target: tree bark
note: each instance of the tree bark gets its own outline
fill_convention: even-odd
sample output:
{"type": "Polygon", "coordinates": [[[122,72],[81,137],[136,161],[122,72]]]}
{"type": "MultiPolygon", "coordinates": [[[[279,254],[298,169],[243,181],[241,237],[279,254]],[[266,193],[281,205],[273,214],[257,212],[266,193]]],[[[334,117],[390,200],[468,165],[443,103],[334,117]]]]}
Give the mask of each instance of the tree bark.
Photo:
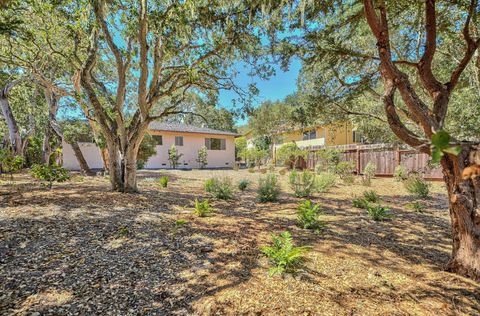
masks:
{"type": "Polygon", "coordinates": [[[4,117],[6,121],[9,132],[9,137],[10,143],[14,152],[14,154],[19,155],[23,155],[22,147],[22,140],[18,126],[18,125],[11,109],[10,104],[8,99],[8,95],[10,91],[16,84],[21,81],[16,81],[10,83],[0,90],[0,106],[4,117]]]}
{"type": "Polygon", "coordinates": [[[113,191],[124,192],[124,183],[123,170],[122,166],[123,164],[123,160],[121,156],[120,148],[116,142],[107,141],[108,159],[108,168],[109,176],[111,184],[111,188],[113,191]]]}
{"type": "Polygon", "coordinates": [[[76,158],[79,164],[80,168],[82,174],[90,176],[93,176],[94,174],[89,167],[87,162],[84,157],[84,156],[79,146],[78,142],[74,141],[75,142],[70,143],[74,152],[76,158]]]}
{"type": "Polygon", "coordinates": [[[446,270],[480,281],[480,211],[479,207],[480,195],[480,178],[476,178],[465,180],[462,179],[461,172],[469,163],[468,158],[472,148],[463,150],[459,157],[449,156],[444,157],[441,163],[449,199],[449,210],[451,219],[452,233],[452,242],[453,246],[451,258],[446,270]]]}

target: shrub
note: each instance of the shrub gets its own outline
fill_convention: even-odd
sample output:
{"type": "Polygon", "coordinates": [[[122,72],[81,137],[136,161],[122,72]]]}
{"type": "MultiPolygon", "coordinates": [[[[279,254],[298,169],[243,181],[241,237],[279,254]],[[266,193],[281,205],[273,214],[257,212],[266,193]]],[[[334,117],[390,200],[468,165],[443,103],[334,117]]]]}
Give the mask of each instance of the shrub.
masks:
{"type": "Polygon", "coordinates": [[[159,178],[159,182],[161,186],[161,187],[166,188],[168,186],[169,178],[168,176],[163,176],[159,178]]]}
{"type": "Polygon", "coordinates": [[[207,152],[207,148],[204,146],[198,150],[198,156],[196,161],[197,161],[200,167],[200,169],[202,169],[206,167],[208,163],[207,157],[208,153],[207,152]]]}
{"type": "Polygon", "coordinates": [[[154,137],[150,134],[146,133],[139,147],[137,157],[137,169],[143,169],[145,165],[149,158],[157,154],[156,147],[157,143],[154,137]]]}
{"type": "Polygon", "coordinates": [[[206,199],[202,201],[200,201],[197,199],[195,199],[195,208],[194,213],[200,217],[205,217],[211,215],[213,212],[208,200],[206,199]]]}
{"type": "Polygon", "coordinates": [[[408,177],[404,182],[404,185],[406,189],[410,194],[414,194],[416,196],[420,198],[427,198],[429,194],[429,185],[427,181],[426,181],[418,175],[408,177]]]}
{"type": "Polygon", "coordinates": [[[416,212],[422,212],[426,209],[425,205],[418,201],[415,201],[407,204],[407,208],[411,209],[416,212]]]}
{"type": "Polygon", "coordinates": [[[318,164],[316,169],[317,173],[326,172],[324,171],[331,172],[335,172],[335,169],[340,160],[341,151],[337,149],[326,148],[328,149],[319,150],[318,155],[320,159],[319,164],[318,164]]]}
{"type": "Polygon", "coordinates": [[[168,151],[168,159],[172,168],[175,169],[179,165],[179,161],[183,154],[178,153],[178,151],[175,145],[172,145],[168,151]]]}
{"type": "Polygon", "coordinates": [[[399,165],[395,167],[394,174],[394,179],[397,181],[403,181],[407,179],[408,177],[408,173],[406,168],[402,165],[399,165]]]}
{"type": "Polygon", "coordinates": [[[248,180],[244,179],[243,179],[239,181],[238,185],[238,189],[241,191],[245,191],[248,186],[250,182],[248,180]]]}
{"type": "Polygon", "coordinates": [[[295,196],[300,197],[306,197],[310,196],[314,189],[315,185],[315,174],[307,170],[300,172],[300,173],[294,170],[290,173],[289,182],[291,187],[294,192],[295,196]]]}
{"type": "Polygon", "coordinates": [[[261,202],[273,202],[277,201],[280,192],[280,188],[278,183],[277,178],[274,174],[269,174],[265,177],[261,177],[259,180],[259,184],[257,192],[258,196],[258,200],[261,202]]]}
{"type": "Polygon", "coordinates": [[[69,175],[67,170],[55,164],[51,165],[43,164],[34,164],[31,169],[31,173],[33,177],[42,181],[48,183],[48,187],[51,189],[53,182],[63,182],[69,179],[69,175]]]}
{"type": "Polygon", "coordinates": [[[23,166],[25,161],[23,157],[14,155],[14,154],[11,150],[7,149],[0,149],[0,165],[4,172],[9,173],[10,175],[11,180],[13,180],[13,173],[22,169],[23,166]]]}
{"type": "Polygon", "coordinates": [[[374,203],[378,203],[381,200],[378,194],[373,190],[367,190],[369,191],[365,191],[363,194],[364,199],[368,202],[374,203]]]}
{"type": "Polygon", "coordinates": [[[229,178],[217,179],[219,178],[212,178],[205,181],[205,191],[209,193],[215,198],[219,199],[226,200],[233,198],[233,191],[231,182],[229,178]]]}
{"type": "Polygon", "coordinates": [[[383,207],[377,204],[367,204],[367,210],[369,217],[375,221],[382,221],[392,216],[389,213],[389,209],[385,207],[383,207]]]}
{"type": "Polygon", "coordinates": [[[288,273],[294,273],[301,268],[306,260],[304,254],[308,252],[310,247],[297,247],[293,244],[291,234],[287,231],[278,235],[272,234],[272,246],[265,246],[261,247],[262,253],[266,255],[274,266],[269,271],[269,275],[288,273]]]}
{"type": "Polygon", "coordinates": [[[354,174],[353,174],[355,169],[354,162],[350,161],[342,161],[337,164],[335,168],[335,172],[345,184],[353,184],[355,180],[354,174]]]}
{"type": "Polygon", "coordinates": [[[321,210],[319,205],[313,203],[309,200],[305,200],[304,202],[299,205],[297,213],[298,222],[301,227],[305,229],[311,229],[318,230],[324,227],[324,223],[320,222],[318,218],[321,214],[321,210]]]}
{"type": "Polygon", "coordinates": [[[276,158],[277,162],[284,166],[289,166],[292,164],[294,169],[299,158],[301,158],[306,159],[308,152],[309,151],[301,149],[294,143],[287,143],[279,148],[276,152],[276,158]]]}
{"type": "Polygon", "coordinates": [[[368,201],[367,201],[363,198],[359,198],[357,197],[352,200],[352,202],[353,206],[357,208],[366,209],[368,205],[368,201]]]}
{"type": "Polygon", "coordinates": [[[362,184],[366,186],[370,186],[371,185],[371,181],[374,177],[376,172],[376,165],[371,162],[368,162],[364,169],[362,179],[362,184]]]}
{"type": "Polygon", "coordinates": [[[336,175],[328,172],[322,172],[317,175],[315,182],[315,190],[320,193],[327,192],[330,188],[334,186],[336,181],[336,175]]]}

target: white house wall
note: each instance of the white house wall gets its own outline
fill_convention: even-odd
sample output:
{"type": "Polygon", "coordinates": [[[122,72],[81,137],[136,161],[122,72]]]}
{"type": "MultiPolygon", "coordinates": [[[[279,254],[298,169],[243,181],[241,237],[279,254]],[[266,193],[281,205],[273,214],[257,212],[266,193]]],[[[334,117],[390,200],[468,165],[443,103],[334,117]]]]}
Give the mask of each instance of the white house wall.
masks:
{"type": "MultiPolygon", "coordinates": [[[[92,143],[86,143],[80,142],[79,146],[86,161],[88,165],[91,169],[103,169],[103,161],[101,155],[100,149],[96,144],[92,143]]],[[[62,145],[63,149],[63,167],[69,170],[80,170],[80,167],[73,150],[71,146],[63,141],[62,145]]]]}

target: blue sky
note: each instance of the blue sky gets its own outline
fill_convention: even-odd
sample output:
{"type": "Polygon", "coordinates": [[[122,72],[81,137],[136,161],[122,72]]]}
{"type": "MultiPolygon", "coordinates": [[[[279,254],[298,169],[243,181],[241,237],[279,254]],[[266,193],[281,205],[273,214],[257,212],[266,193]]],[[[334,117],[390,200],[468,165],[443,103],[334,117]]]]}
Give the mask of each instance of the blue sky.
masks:
{"type": "MultiPolygon", "coordinates": [[[[243,88],[254,82],[259,90],[259,94],[255,101],[254,106],[257,106],[264,101],[269,100],[275,101],[284,99],[288,95],[296,91],[297,81],[298,75],[301,68],[301,62],[294,59],[290,65],[288,71],[284,71],[277,65],[274,66],[275,71],[275,75],[271,76],[268,80],[263,80],[257,77],[252,77],[248,75],[249,70],[239,65],[237,69],[239,73],[236,79],[236,83],[243,88]]],[[[233,109],[233,104],[232,99],[235,99],[237,96],[234,92],[222,90],[219,96],[219,102],[218,106],[229,109],[233,109]]],[[[246,124],[247,120],[238,118],[236,124],[241,125],[246,124]]]]}

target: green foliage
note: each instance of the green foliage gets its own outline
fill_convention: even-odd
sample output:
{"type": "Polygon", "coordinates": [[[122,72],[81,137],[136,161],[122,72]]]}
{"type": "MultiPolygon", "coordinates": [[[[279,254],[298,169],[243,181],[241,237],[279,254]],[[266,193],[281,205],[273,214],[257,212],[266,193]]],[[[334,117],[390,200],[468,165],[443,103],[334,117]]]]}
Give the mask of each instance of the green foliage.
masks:
{"type": "Polygon", "coordinates": [[[368,201],[367,201],[363,198],[362,198],[357,197],[352,200],[352,205],[357,208],[366,209],[368,205],[368,201]]]}
{"type": "Polygon", "coordinates": [[[239,137],[235,138],[235,156],[236,158],[240,158],[246,160],[245,155],[247,148],[247,141],[246,137],[242,136],[243,137],[239,137]]]}
{"type": "Polygon", "coordinates": [[[204,146],[199,149],[198,154],[196,161],[197,161],[201,169],[205,168],[207,166],[208,162],[207,157],[208,153],[207,152],[207,148],[204,146]]]}
{"type": "Polygon", "coordinates": [[[280,193],[280,189],[277,178],[274,174],[269,174],[264,177],[260,177],[259,182],[258,191],[257,189],[258,200],[263,203],[264,202],[276,202],[280,193]]]}
{"type": "Polygon", "coordinates": [[[377,203],[381,200],[380,196],[373,190],[367,190],[369,191],[365,191],[363,194],[364,199],[368,202],[377,203]]]}
{"type": "Polygon", "coordinates": [[[13,178],[13,173],[17,171],[21,170],[25,162],[23,157],[14,155],[12,151],[6,148],[4,149],[0,149],[0,164],[1,168],[4,172],[9,173],[12,178],[13,178]]]}
{"type": "Polygon", "coordinates": [[[261,251],[269,258],[273,266],[269,271],[270,276],[275,274],[294,273],[301,269],[306,261],[305,254],[309,251],[310,247],[302,246],[304,247],[297,247],[293,244],[292,235],[287,231],[278,235],[272,234],[272,246],[265,246],[261,247],[261,251]]]}
{"type": "Polygon", "coordinates": [[[403,181],[407,179],[408,177],[408,172],[405,166],[401,165],[399,165],[395,167],[394,174],[394,179],[397,181],[403,181]]]}
{"type": "Polygon", "coordinates": [[[119,228],[117,232],[117,236],[118,238],[122,238],[127,237],[130,233],[130,231],[128,227],[127,226],[123,226],[119,228]]]}
{"type": "Polygon", "coordinates": [[[423,212],[426,208],[424,204],[418,201],[415,201],[407,204],[407,208],[411,209],[416,212],[423,212]]]}
{"type": "Polygon", "coordinates": [[[461,152],[461,148],[458,146],[450,146],[450,141],[451,137],[446,131],[440,130],[433,134],[431,141],[432,143],[431,159],[432,163],[439,163],[444,153],[448,153],[456,156],[461,152]]]}
{"type": "Polygon", "coordinates": [[[326,172],[321,172],[316,176],[315,185],[315,189],[316,191],[321,193],[326,192],[335,185],[336,181],[336,175],[332,173],[326,172]]]}
{"type": "Polygon", "coordinates": [[[183,219],[179,219],[175,221],[174,224],[175,228],[178,228],[183,226],[187,224],[188,222],[187,220],[183,219]]]}
{"type": "Polygon", "coordinates": [[[287,143],[277,149],[276,153],[276,157],[277,163],[284,166],[288,166],[291,164],[295,165],[299,158],[301,158],[306,159],[308,152],[307,150],[303,150],[298,147],[295,143],[287,143]]]}
{"type": "Polygon", "coordinates": [[[244,155],[245,159],[248,163],[249,166],[255,166],[260,167],[264,162],[270,155],[269,150],[259,149],[255,147],[254,147],[246,150],[243,155],[244,155]]]}
{"type": "Polygon", "coordinates": [[[160,187],[166,188],[168,186],[169,178],[168,176],[163,176],[159,178],[159,184],[162,186],[160,187]]]}
{"type": "Polygon", "coordinates": [[[233,190],[232,186],[231,181],[229,178],[226,177],[221,179],[215,178],[211,178],[206,180],[205,185],[205,191],[210,194],[215,198],[224,200],[228,200],[233,198],[233,190]]]}
{"type": "Polygon", "coordinates": [[[407,191],[411,194],[413,194],[418,197],[421,198],[427,198],[429,194],[429,190],[430,186],[428,182],[423,179],[420,175],[413,175],[409,177],[404,181],[404,186],[407,191]]]}
{"type": "Polygon", "coordinates": [[[326,171],[329,172],[335,172],[335,169],[338,163],[340,162],[341,150],[331,148],[327,148],[319,151],[318,152],[318,157],[319,159],[318,164],[316,169],[318,173],[326,171]]]}
{"type": "Polygon", "coordinates": [[[36,164],[31,167],[31,173],[33,177],[43,182],[47,182],[50,189],[52,186],[53,182],[66,182],[69,178],[68,170],[65,169],[55,164],[50,165],[44,164],[36,164]]]}
{"type": "Polygon", "coordinates": [[[147,133],[144,137],[139,147],[139,148],[137,156],[137,169],[142,169],[149,158],[153,156],[157,153],[156,148],[156,143],[155,139],[151,135],[147,133]]]}
{"type": "Polygon", "coordinates": [[[391,217],[391,214],[389,213],[389,209],[378,204],[367,204],[367,210],[369,217],[375,221],[382,221],[386,219],[391,217]]]}
{"type": "Polygon", "coordinates": [[[301,227],[305,229],[309,229],[318,230],[324,227],[326,225],[318,219],[321,214],[321,210],[319,205],[313,203],[309,200],[306,200],[300,204],[298,208],[297,215],[298,222],[301,227]]]}
{"type": "Polygon", "coordinates": [[[42,161],[43,150],[42,149],[43,141],[41,137],[35,136],[33,136],[28,138],[28,142],[25,154],[26,162],[26,167],[30,166],[34,164],[40,164],[42,161]]]}
{"type": "Polygon", "coordinates": [[[354,162],[350,161],[340,161],[335,167],[335,172],[339,177],[346,184],[353,184],[355,180],[354,174],[353,174],[355,170],[355,166],[354,162]]]}
{"type": "Polygon", "coordinates": [[[315,174],[305,169],[303,172],[298,172],[294,169],[290,174],[289,178],[289,182],[291,187],[294,192],[295,196],[300,197],[309,197],[315,189],[315,174]]]}
{"type": "Polygon", "coordinates": [[[169,158],[168,159],[172,168],[175,169],[176,169],[179,164],[179,161],[183,154],[178,153],[178,151],[175,145],[172,145],[169,150],[168,153],[169,158]]]}
{"type": "Polygon", "coordinates": [[[368,162],[364,169],[362,179],[362,184],[366,186],[370,186],[371,184],[371,179],[373,179],[375,175],[376,171],[376,165],[371,162],[368,162]]]}
{"type": "Polygon", "coordinates": [[[195,199],[195,206],[194,213],[200,217],[205,217],[211,215],[213,212],[213,210],[209,203],[210,202],[206,199],[202,201],[200,201],[197,199],[195,199]]]}
{"type": "Polygon", "coordinates": [[[239,181],[238,185],[238,189],[241,191],[245,191],[249,184],[250,184],[249,180],[243,179],[239,181]]]}

